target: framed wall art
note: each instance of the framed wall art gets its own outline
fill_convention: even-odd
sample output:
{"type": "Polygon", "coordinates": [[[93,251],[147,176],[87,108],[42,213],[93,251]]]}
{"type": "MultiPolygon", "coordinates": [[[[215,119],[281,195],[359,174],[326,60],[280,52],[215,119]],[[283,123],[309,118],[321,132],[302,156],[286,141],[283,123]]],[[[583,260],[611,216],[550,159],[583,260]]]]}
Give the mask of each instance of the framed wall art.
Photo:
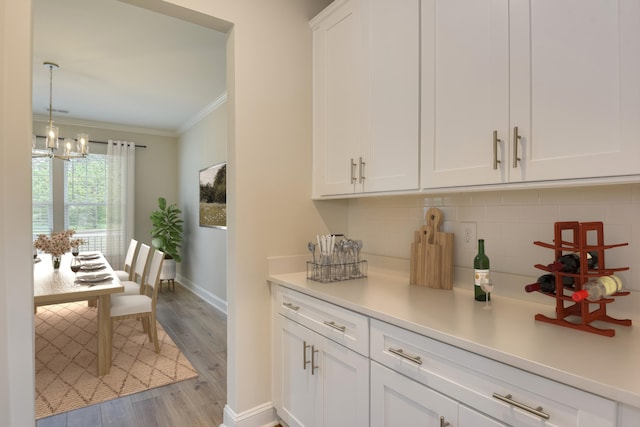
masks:
{"type": "Polygon", "coordinates": [[[227,228],[226,219],[226,161],[201,170],[199,174],[199,225],[203,227],[227,228]]]}

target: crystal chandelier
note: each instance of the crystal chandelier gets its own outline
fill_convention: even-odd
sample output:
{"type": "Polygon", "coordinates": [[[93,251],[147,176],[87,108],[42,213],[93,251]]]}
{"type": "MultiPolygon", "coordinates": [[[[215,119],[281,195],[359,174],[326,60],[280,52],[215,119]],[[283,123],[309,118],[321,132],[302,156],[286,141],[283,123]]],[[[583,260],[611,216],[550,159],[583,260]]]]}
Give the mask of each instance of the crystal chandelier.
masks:
{"type": "Polygon", "coordinates": [[[50,77],[49,94],[49,116],[48,125],[46,126],[45,145],[45,149],[38,149],[36,146],[36,136],[32,136],[32,157],[49,157],[67,160],[84,157],[89,153],[89,139],[88,135],[83,133],[77,134],[76,139],[68,138],[63,138],[63,154],[56,153],[59,147],[59,128],[53,125],[52,115],[53,109],[52,104],[53,70],[59,68],[58,64],[51,62],[44,62],[44,66],[49,68],[50,77]]]}

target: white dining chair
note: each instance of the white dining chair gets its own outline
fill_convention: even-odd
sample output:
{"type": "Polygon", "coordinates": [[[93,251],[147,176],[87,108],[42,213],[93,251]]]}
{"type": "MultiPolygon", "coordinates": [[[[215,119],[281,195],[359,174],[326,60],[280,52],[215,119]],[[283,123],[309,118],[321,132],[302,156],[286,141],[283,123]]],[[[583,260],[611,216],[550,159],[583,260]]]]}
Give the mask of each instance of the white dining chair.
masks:
{"type": "Polygon", "coordinates": [[[124,266],[122,270],[114,270],[114,272],[120,281],[133,280],[133,269],[136,252],[138,245],[138,241],[134,239],[131,239],[125,258],[124,262],[124,266]]]}
{"type": "Polygon", "coordinates": [[[160,349],[157,336],[156,311],[157,292],[159,281],[160,273],[164,259],[164,253],[156,249],[151,260],[149,271],[142,286],[142,293],[135,295],[126,295],[118,294],[111,297],[111,312],[112,332],[114,329],[113,322],[117,320],[132,319],[142,319],[143,330],[147,333],[150,341],[154,343],[156,353],[159,353],[160,349]]]}
{"type": "Polygon", "coordinates": [[[142,291],[141,287],[145,280],[146,272],[148,264],[150,251],[150,246],[142,243],[137,255],[131,280],[121,280],[121,283],[124,287],[124,294],[128,295],[135,294],[140,294],[142,291]]]}

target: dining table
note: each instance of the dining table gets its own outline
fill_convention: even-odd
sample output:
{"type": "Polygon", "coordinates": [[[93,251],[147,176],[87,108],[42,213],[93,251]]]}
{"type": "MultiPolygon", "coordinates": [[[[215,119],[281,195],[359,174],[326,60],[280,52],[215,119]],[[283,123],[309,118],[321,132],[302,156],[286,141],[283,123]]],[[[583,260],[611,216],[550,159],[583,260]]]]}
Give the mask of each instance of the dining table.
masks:
{"type": "Polygon", "coordinates": [[[98,376],[103,376],[109,373],[111,364],[112,330],[110,311],[111,295],[115,293],[123,292],[124,288],[115,274],[111,266],[100,252],[79,253],[77,258],[81,265],[81,270],[75,274],[71,269],[71,263],[73,256],[69,253],[63,255],[59,268],[54,269],[50,254],[39,254],[34,260],[33,276],[34,280],[34,307],[36,311],[38,306],[66,303],[85,300],[90,301],[97,301],[97,370],[98,376]]]}

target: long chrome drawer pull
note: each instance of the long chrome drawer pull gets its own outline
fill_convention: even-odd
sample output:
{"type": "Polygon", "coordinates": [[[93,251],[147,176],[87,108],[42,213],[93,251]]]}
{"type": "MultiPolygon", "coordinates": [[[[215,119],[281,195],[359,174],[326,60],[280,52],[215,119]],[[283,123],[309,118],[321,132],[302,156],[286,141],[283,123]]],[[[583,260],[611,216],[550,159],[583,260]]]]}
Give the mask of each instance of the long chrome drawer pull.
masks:
{"type": "Polygon", "coordinates": [[[320,351],[314,348],[316,347],[313,344],[311,347],[311,375],[314,375],[316,370],[320,367],[317,365],[316,364],[317,360],[316,359],[316,353],[318,353],[320,351]]]}
{"type": "Polygon", "coordinates": [[[518,166],[518,162],[522,160],[521,159],[518,155],[518,143],[522,137],[519,135],[519,131],[517,125],[515,128],[514,126],[513,137],[513,168],[517,168],[518,166]]]}
{"type": "Polygon", "coordinates": [[[324,324],[330,327],[340,331],[343,332],[345,332],[346,328],[346,326],[337,325],[334,321],[324,321],[324,324]]]}
{"type": "Polygon", "coordinates": [[[496,170],[498,169],[498,164],[502,163],[501,162],[498,158],[498,144],[502,141],[498,138],[498,134],[497,130],[493,130],[493,169],[496,170]]]}
{"type": "Polygon", "coordinates": [[[544,409],[540,406],[536,408],[533,408],[522,403],[516,401],[512,399],[512,395],[510,394],[503,396],[497,393],[493,393],[493,397],[504,402],[514,406],[547,420],[550,419],[550,415],[541,411],[544,409]]]}
{"type": "Polygon", "coordinates": [[[388,348],[389,352],[390,352],[408,360],[421,366],[422,362],[421,357],[417,356],[413,356],[405,353],[401,347],[400,349],[388,348]]]}
{"type": "Polygon", "coordinates": [[[282,305],[294,311],[298,311],[300,307],[288,302],[286,302],[282,304],[282,305]]]}
{"type": "Polygon", "coordinates": [[[447,427],[451,424],[449,422],[445,421],[445,417],[443,416],[441,416],[440,419],[440,427],[447,427]]]}
{"type": "Polygon", "coordinates": [[[310,345],[305,342],[307,341],[303,341],[303,370],[307,370],[306,369],[307,364],[312,363],[306,359],[306,352],[310,345]]]}

